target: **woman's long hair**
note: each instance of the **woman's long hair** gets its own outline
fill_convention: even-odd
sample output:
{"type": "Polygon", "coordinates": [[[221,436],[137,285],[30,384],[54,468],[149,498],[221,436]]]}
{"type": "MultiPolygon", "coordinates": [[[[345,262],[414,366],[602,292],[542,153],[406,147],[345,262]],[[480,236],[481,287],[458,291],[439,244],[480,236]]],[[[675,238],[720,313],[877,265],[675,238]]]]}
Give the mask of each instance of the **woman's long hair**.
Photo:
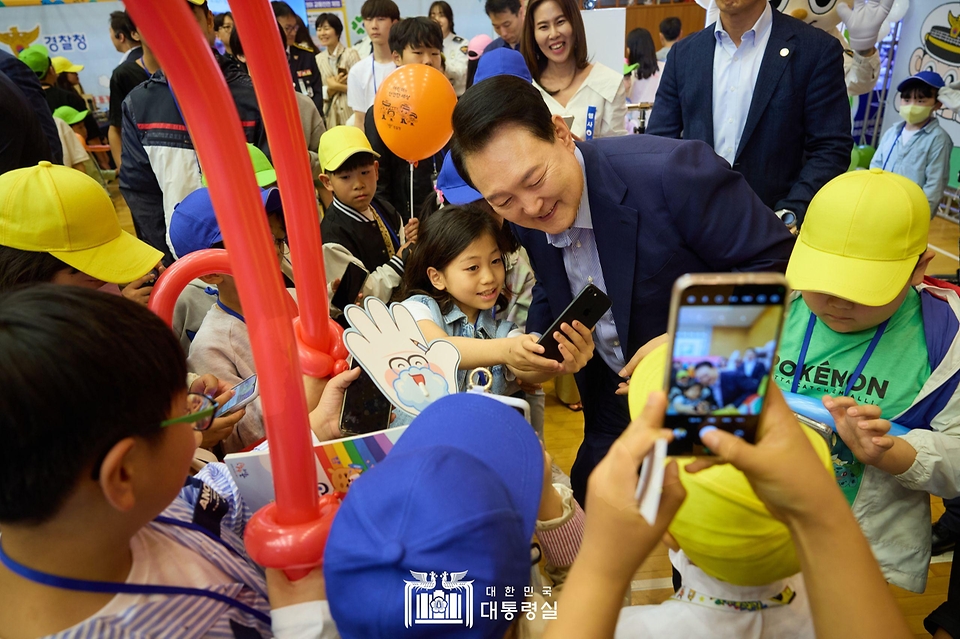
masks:
{"type": "Polygon", "coordinates": [[[541,76],[547,65],[547,58],[540,48],[535,38],[536,26],[534,18],[537,8],[547,2],[552,1],[557,3],[565,17],[572,27],[571,55],[575,58],[577,69],[585,69],[588,64],[588,54],[585,30],[578,3],[574,0],[530,0],[526,10],[523,27],[520,50],[524,57],[527,66],[535,82],[539,85],[541,76]]]}
{"type": "Polygon", "coordinates": [[[659,69],[656,54],[655,44],[649,31],[644,28],[637,28],[628,33],[626,44],[628,51],[628,65],[638,64],[635,74],[638,79],[646,79],[657,73],[659,69]]]}

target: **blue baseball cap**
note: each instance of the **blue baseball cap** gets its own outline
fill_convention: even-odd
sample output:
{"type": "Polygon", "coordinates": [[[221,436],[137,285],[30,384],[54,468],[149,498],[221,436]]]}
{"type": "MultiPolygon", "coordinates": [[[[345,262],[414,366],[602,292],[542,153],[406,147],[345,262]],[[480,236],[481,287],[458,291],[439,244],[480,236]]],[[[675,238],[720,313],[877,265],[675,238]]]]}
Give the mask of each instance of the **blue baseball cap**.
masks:
{"type": "Polygon", "coordinates": [[[900,83],[897,88],[897,91],[902,91],[905,84],[912,81],[920,81],[937,89],[943,88],[945,85],[943,78],[938,73],[930,71],[922,71],[907,78],[900,83]]]}
{"type": "Polygon", "coordinates": [[[502,47],[485,53],[479,60],[474,78],[474,85],[488,78],[501,75],[513,75],[532,83],[533,79],[521,53],[507,47],[502,47]]]}
{"type": "Polygon", "coordinates": [[[485,198],[480,193],[468,185],[459,174],[453,161],[452,154],[448,153],[445,158],[437,179],[437,188],[442,195],[444,202],[455,205],[465,205],[485,198]]]}
{"type": "MultiPolygon", "coordinates": [[[[532,428],[515,409],[481,394],[459,393],[437,400],[416,417],[384,460],[355,479],[332,525],[324,556],[324,571],[331,612],[342,637],[368,639],[406,637],[502,637],[511,623],[505,619],[484,619],[480,613],[487,587],[494,586],[499,596],[508,585],[520,592],[529,583],[531,568],[530,546],[543,487],[543,450],[532,428]],[[437,594],[459,593],[461,624],[416,624],[422,613],[433,610],[433,599],[437,594]]],[[[452,597],[440,605],[451,611],[458,601],[452,597]]]]}
{"type": "MultiPolygon", "coordinates": [[[[175,207],[170,222],[169,235],[173,250],[178,258],[193,252],[210,248],[215,244],[222,241],[222,235],[214,211],[208,188],[200,188],[191,193],[175,207]]],[[[266,211],[272,212],[282,207],[278,188],[261,189],[262,200],[266,211]]]]}

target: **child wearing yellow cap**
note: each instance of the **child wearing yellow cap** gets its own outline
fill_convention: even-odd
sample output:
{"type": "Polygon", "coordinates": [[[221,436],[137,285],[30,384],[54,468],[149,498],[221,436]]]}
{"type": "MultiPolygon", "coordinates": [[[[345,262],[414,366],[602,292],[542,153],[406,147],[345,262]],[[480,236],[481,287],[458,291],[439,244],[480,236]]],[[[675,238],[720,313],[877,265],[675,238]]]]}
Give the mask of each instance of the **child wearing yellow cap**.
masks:
{"type": "Polygon", "coordinates": [[[20,285],[47,282],[100,289],[108,284],[120,285],[123,296],[144,305],[148,302],[162,254],[121,229],[111,200],[100,185],[82,172],[44,161],[33,167],[10,171],[0,176],[0,292],[20,285]]]}
{"type": "Polygon", "coordinates": [[[404,219],[391,204],[377,195],[379,156],[372,148],[362,130],[351,126],[336,126],[321,135],[318,151],[319,162],[323,172],[319,178],[324,187],[333,194],[333,201],[322,220],[323,254],[329,286],[342,277],[350,263],[362,266],[368,273],[360,293],[389,302],[403,277],[406,255],[410,246],[416,239],[418,220],[404,219]]]}
{"type": "MultiPolygon", "coordinates": [[[[882,416],[911,430],[901,438],[866,429],[842,426],[834,437],[832,454],[837,478],[888,581],[916,593],[924,591],[930,554],[930,494],[950,498],[960,493],[960,406],[952,399],[960,381],[960,346],[956,339],[960,322],[960,300],[955,291],[924,284],[924,272],[934,255],[927,247],[930,208],[921,188],[907,178],[877,169],[843,174],[825,185],[811,202],[803,228],[788,265],[787,279],[799,294],[792,303],[772,372],[780,389],[812,397],[844,396],[859,404],[879,406],[882,416]]],[[[834,405],[839,414],[848,406],[834,405]]]]}

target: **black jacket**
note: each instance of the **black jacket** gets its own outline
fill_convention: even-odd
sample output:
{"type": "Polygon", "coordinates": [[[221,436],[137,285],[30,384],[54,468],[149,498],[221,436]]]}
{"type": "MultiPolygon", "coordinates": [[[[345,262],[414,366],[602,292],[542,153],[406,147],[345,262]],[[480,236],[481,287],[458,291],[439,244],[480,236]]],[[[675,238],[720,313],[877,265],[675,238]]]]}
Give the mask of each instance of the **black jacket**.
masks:
{"type": "MultiPolygon", "coordinates": [[[[62,164],[63,160],[62,149],[57,128],[54,122],[41,85],[35,73],[25,64],[16,57],[5,51],[0,51],[0,70],[19,89],[30,108],[35,114],[48,144],[50,157],[43,157],[57,164],[62,164]]],[[[10,131],[16,131],[16,122],[12,122],[10,131]]]]}
{"type": "Polygon", "coordinates": [[[288,48],[287,56],[295,90],[312,98],[320,113],[324,114],[322,90],[322,80],[316,60],[316,54],[300,45],[293,45],[288,48]]]}

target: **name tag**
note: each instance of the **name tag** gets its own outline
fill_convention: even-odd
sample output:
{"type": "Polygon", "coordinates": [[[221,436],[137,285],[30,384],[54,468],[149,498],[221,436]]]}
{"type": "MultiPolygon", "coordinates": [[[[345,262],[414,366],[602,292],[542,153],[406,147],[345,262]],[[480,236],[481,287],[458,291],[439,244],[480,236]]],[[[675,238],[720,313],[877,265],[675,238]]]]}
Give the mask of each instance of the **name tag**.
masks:
{"type": "Polygon", "coordinates": [[[597,110],[596,106],[590,106],[587,111],[585,135],[585,140],[589,140],[593,139],[594,135],[595,123],[597,110]]]}

